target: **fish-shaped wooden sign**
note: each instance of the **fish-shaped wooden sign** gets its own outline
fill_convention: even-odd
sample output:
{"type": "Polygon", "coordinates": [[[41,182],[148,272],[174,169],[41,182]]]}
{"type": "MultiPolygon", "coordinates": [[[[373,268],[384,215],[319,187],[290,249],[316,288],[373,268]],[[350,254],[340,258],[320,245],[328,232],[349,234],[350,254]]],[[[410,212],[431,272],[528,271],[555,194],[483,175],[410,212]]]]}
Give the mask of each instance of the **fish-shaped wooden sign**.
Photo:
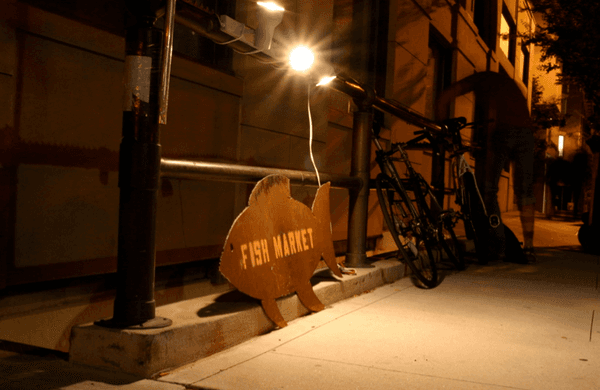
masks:
{"type": "Polygon", "coordinates": [[[323,184],[317,191],[311,211],[307,206],[291,197],[289,178],[279,175],[270,175],[258,182],[250,195],[249,204],[235,220],[230,230],[221,256],[220,271],[239,291],[260,300],[267,315],[276,325],[283,328],[287,325],[274,299],[296,292],[302,304],[312,311],[324,310],[324,306],[314,292],[310,281],[321,257],[336,276],[342,276],[335,259],[331,230],[329,201],[330,183],[323,184]]]}

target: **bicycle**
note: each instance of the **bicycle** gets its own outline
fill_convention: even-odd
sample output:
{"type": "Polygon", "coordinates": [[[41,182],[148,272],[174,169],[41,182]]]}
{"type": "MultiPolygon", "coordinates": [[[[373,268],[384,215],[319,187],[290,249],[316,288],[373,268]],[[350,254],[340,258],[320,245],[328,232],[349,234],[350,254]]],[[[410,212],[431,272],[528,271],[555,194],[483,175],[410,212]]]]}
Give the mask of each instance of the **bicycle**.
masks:
{"type": "MultiPolygon", "coordinates": [[[[473,170],[464,157],[464,153],[474,148],[463,145],[461,132],[463,128],[476,126],[477,122],[468,123],[464,117],[459,117],[443,121],[443,127],[444,131],[440,134],[434,135],[429,132],[429,136],[435,142],[443,143],[450,147],[451,173],[453,186],[452,191],[455,195],[455,203],[460,207],[460,211],[455,216],[463,221],[467,238],[473,241],[477,259],[479,264],[483,265],[487,264],[489,259],[488,244],[490,230],[497,228],[502,221],[497,214],[488,215],[485,205],[474,174],[473,170]]],[[[517,259],[524,256],[521,248],[521,244],[515,235],[508,227],[504,226],[507,255],[517,259]]]]}
{"type": "Polygon", "coordinates": [[[490,226],[497,226],[497,217],[490,221],[487,211],[472,168],[464,157],[465,152],[474,149],[463,145],[461,131],[465,127],[472,126],[476,123],[467,123],[466,118],[460,117],[444,121],[444,129],[448,132],[437,138],[437,142],[443,142],[443,137],[448,136],[451,141],[446,140],[446,145],[451,147],[450,155],[451,165],[451,180],[455,197],[455,202],[460,208],[460,212],[456,216],[463,221],[467,239],[473,240],[479,264],[487,264],[487,234],[490,226]]]}
{"type": "Polygon", "coordinates": [[[419,173],[412,166],[405,149],[417,144],[428,136],[427,132],[405,143],[392,143],[390,149],[386,151],[379,140],[379,127],[374,123],[373,130],[373,140],[376,147],[376,160],[381,170],[376,179],[377,195],[386,224],[396,244],[401,259],[411,270],[414,277],[412,281],[417,281],[426,288],[435,288],[439,283],[437,265],[445,252],[448,259],[459,269],[464,269],[464,257],[459,248],[458,240],[454,232],[455,215],[453,210],[443,210],[434,195],[431,187],[419,173]],[[406,169],[406,178],[401,178],[396,168],[392,155],[400,156],[397,160],[403,163],[406,169]]]}

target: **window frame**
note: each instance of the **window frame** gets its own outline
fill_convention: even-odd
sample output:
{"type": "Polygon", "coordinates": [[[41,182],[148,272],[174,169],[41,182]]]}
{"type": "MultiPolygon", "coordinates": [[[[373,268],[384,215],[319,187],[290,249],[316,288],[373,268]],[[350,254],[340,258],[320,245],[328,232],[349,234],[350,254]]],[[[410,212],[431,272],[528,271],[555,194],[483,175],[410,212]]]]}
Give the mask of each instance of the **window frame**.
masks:
{"type": "Polygon", "coordinates": [[[502,11],[500,15],[500,29],[499,33],[500,37],[500,42],[499,46],[501,51],[504,53],[511,64],[515,65],[516,59],[516,24],[513,18],[505,4],[503,4],[502,11]],[[502,25],[502,21],[505,21],[508,27],[508,33],[503,32],[502,25]],[[508,45],[507,52],[504,51],[502,42],[506,40],[508,45]],[[508,35],[505,39],[504,35],[508,35]]]}

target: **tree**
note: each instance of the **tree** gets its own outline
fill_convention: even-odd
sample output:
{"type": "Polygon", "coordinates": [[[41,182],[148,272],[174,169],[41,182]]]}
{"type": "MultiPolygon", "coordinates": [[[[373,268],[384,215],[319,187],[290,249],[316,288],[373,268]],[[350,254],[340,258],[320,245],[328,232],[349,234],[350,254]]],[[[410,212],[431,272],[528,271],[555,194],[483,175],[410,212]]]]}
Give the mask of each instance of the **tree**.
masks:
{"type": "Polygon", "coordinates": [[[544,161],[546,157],[546,152],[548,147],[557,147],[552,144],[548,144],[546,137],[548,128],[564,125],[564,117],[560,112],[558,105],[559,101],[552,101],[542,100],[543,88],[538,81],[538,77],[534,77],[532,85],[532,96],[531,117],[534,124],[534,132],[535,142],[534,155],[536,160],[544,161]]]}
{"type": "Polygon", "coordinates": [[[533,12],[541,15],[544,23],[538,24],[536,32],[530,37],[529,42],[542,47],[542,68],[548,71],[559,69],[559,80],[564,83],[572,83],[583,89],[586,98],[592,105],[593,111],[588,114],[589,125],[595,132],[600,131],[600,87],[600,34],[600,2],[585,0],[530,0],[533,12]],[[547,61],[554,58],[558,59],[559,64],[547,61]]]}

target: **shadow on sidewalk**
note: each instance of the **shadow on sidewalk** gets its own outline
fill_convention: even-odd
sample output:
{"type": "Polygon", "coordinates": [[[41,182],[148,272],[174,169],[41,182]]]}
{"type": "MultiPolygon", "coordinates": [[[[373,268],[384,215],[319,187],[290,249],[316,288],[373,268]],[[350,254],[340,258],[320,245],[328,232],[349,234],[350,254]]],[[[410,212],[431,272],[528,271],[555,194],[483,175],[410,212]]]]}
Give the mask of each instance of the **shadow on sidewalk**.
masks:
{"type": "Polygon", "coordinates": [[[144,378],[128,374],[104,371],[71,363],[67,361],[66,353],[0,340],[0,388],[4,390],[23,390],[28,389],[45,390],[62,389],[72,385],[87,383],[92,386],[96,383],[108,384],[117,386],[131,384],[144,378]]]}

